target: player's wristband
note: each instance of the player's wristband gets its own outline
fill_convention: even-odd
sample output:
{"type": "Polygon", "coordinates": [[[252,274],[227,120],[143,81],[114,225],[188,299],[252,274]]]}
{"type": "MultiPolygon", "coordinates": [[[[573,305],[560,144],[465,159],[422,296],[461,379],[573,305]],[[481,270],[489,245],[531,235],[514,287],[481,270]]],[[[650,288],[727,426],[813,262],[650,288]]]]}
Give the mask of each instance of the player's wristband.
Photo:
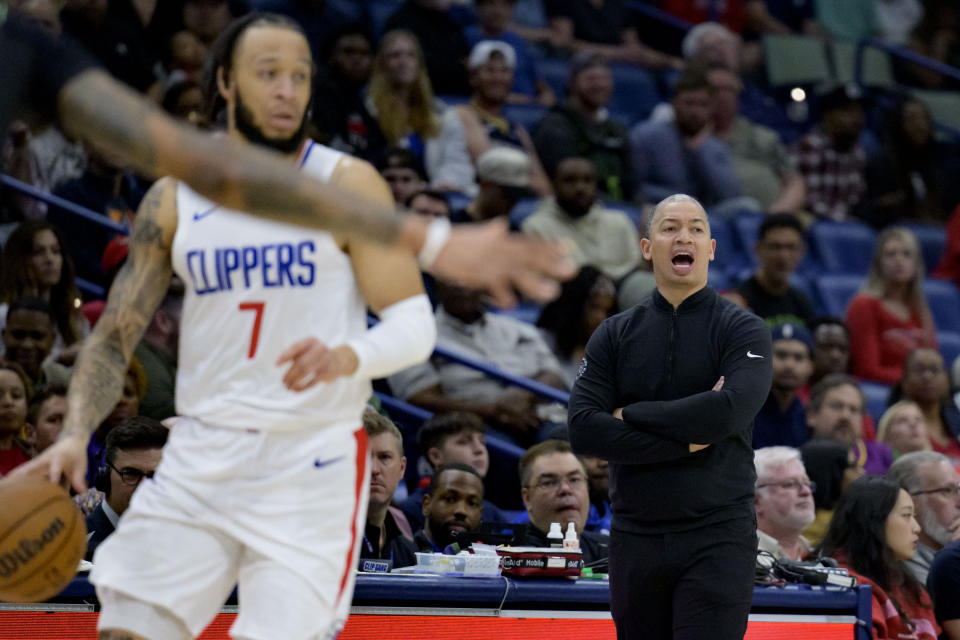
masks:
{"type": "Polygon", "coordinates": [[[428,270],[432,267],[438,255],[445,246],[451,235],[451,223],[449,219],[444,217],[438,217],[433,219],[429,224],[426,231],[426,235],[424,243],[418,254],[418,261],[421,269],[428,270]]]}

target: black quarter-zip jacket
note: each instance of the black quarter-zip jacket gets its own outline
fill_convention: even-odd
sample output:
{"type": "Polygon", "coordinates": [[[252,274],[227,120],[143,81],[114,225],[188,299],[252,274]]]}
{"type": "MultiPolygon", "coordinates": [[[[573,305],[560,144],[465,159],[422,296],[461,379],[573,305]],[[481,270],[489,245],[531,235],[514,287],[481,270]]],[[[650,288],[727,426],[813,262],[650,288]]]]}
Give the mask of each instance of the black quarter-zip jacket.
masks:
{"type": "Polygon", "coordinates": [[[654,534],[688,530],[741,517],[752,517],[755,475],[751,442],[754,417],[768,397],[772,376],[771,334],[767,325],[757,316],[720,297],[707,286],[674,307],[656,290],[646,301],[605,321],[590,338],[570,400],[569,429],[571,442],[576,453],[603,458],[610,462],[610,493],[614,528],[631,533],[654,534]],[[689,443],[711,445],[695,453],[689,453],[689,443]],[[726,378],[721,391],[711,391],[720,376],[726,378]],[[623,408],[623,421],[611,416],[616,408],[623,408]]]}

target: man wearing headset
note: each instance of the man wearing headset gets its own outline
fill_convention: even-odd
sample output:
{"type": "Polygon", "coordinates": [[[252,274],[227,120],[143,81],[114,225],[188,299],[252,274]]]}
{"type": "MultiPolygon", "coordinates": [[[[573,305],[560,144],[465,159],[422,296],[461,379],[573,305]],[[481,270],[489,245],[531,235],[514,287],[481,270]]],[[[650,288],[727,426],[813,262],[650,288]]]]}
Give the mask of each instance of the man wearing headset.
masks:
{"type": "Polygon", "coordinates": [[[95,550],[115,529],[119,518],[127,508],[134,492],[144,478],[151,479],[161,459],[161,451],[167,439],[169,429],[156,420],[141,416],[125,420],[111,431],[106,439],[106,464],[97,471],[95,487],[104,494],[103,501],[86,517],[87,537],[87,550],[85,558],[90,561],[95,550]]]}

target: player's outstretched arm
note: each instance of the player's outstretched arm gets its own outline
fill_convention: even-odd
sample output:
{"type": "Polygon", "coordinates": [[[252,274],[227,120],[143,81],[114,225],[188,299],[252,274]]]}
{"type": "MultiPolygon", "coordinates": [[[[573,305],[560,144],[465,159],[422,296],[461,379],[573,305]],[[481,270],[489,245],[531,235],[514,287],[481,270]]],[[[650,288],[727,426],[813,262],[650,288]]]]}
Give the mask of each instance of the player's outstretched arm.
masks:
{"type": "Polygon", "coordinates": [[[171,276],[170,248],[176,228],[175,189],[176,182],[167,177],[154,184],[141,203],[129,244],[129,257],[114,281],[103,313],[83,345],[70,381],[63,429],[57,442],[32,461],[16,469],[15,473],[42,475],[57,483],[64,474],[76,490],[85,491],[86,449],[90,436],[113,409],[120,398],[125,377],[133,352],[153,314],[167,292],[171,276]]]}
{"type": "MultiPolygon", "coordinates": [[[[205,134],[176,121],[101,71],[90,70],[78,75],[65,86],[58,98],[58,112],[63,129],[109,155],[119,157],[144,174],[152,176],[170,175],[181,179],[203,195],[230,208],[299,225],[323,229],[357,239],[405,248],[417,256],[425,246],[429,222],[414,215],[397,215],[392,204],[371,199],[365,184],[349,189],[319,182],[299,171],[278,154],[227,138],[205,134]]],[[[489,291],[499,305],[513,304],[515,289],[535,299],[548,300],[558,293],[557,279],[572,277],[573,267],[556,244],[510,234],[497,223],[478,226],[466,226],[455,229],[429,269],[439,277],[489,291]]]]}

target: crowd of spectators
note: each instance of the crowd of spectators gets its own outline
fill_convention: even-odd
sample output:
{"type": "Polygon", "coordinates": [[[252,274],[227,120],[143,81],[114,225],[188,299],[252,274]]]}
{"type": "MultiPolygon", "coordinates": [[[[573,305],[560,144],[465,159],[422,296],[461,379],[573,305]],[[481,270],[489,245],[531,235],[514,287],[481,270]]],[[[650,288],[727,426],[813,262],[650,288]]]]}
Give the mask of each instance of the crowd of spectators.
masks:
{"type": "MultiPolygon", "coordinates": [[[[824,552],[873,585],[885,638],[905,629],[932,638],[938,624],[960,639],[960,613],[940,602],[956,602],[960,528],[960,356],[941,345],[943,334],[960,341],[960,327],[939,324],[924,286],[931,275],[960,287],[960,195],[948,171],[959,166],[957,146],[938,136],[929,104],[908,94],[875,95],[852,83],[832,87],[809,101],[813,117],[778,129],[756,109],[756,92],[785,113],[784,97],[763,83],[764,35],[791,34],[833,39],[876,37],[952,65],[960,61],[960,17],[955,3],[914,0],[856,2],[739,0],[716,3],[714,19],[694,0],[647,2],[697,26],[671,41],[652,35],[649,21],[620,0],[398,0],[388,14],[351,1],[204,0],[146,1],[21,0],[9,3],[50,30],[82,41],[112,74],[195,127],[218,127],[218,116],[206,102],[213,81],[203,75],[206,52],[232,18],[252,9],[285,13],[303,25],[318,65],[308,131],[314,139],[372,162],[387,181],[397,205],[459,223],[501,218],[523,233],[566,241],[580,270],[551,305],[506,314],[489,307],[480,293],[428,279],[442,349],[564,393],[574,385],[587,340],[603,320],[649,296],[655,281],[638,245],[652,204],[679,191],[699,198],[719,230],[753,228],[739,243],[718,244],[716,264],[724,294],[768,321],[773,337],[773,387],[755,423],[759,548],[795,559],[824,552]],[[871,230],[873,256],[844,309],[828,311],[809,284],[822,274],[812,253],[814,226],[840,222],[871,230]],[[938,229],[944,249],[936,271],[913,230],[938,229]],[[636,82],[643,79],[663,103],[641,108],[636,82]]],[[[563,404],[439,355],[380,384],[379,389],[437,415],[421,425],[371,410],[363,418],[370,438],[372,481],[361,566],[376,570],[413,564],[416,551],[441,551],[483,523],[520,522],[518,543],[542,545],[551,522],[574,523],[588,562],[603,559],[610,519],[605,461],[575,456],[567,445],[563,404]],[[512,470],[514,495],[491,500],[487,437],[527,448],[512,470]]],[[[3,357],[0,368],[0,476],[54,442],[65,410],[65,387],[80,346],[104,307],[95,290],[108,286],[127,253],[122,233],[9,189],[0,195],[0,322],[3,357]]],[[[154,472],[162,443],[159,422],[175,419],[174,391],[183,284],[175,280],[140,342],[117,408],[93,435],[88,453],[91,492],[79,498],[98,543],[115,524],[138,481],[154,472]]],[[[129,227],[149,180],[68,140],[55,125],[36,130],[25,120],[16,122],[3,138],[3,173],[83,206],[105,221],[129,227]]],[[[956,88],[955,80],[918,65],[897,63],[898,82],[930,89],[956,88]]]]}

